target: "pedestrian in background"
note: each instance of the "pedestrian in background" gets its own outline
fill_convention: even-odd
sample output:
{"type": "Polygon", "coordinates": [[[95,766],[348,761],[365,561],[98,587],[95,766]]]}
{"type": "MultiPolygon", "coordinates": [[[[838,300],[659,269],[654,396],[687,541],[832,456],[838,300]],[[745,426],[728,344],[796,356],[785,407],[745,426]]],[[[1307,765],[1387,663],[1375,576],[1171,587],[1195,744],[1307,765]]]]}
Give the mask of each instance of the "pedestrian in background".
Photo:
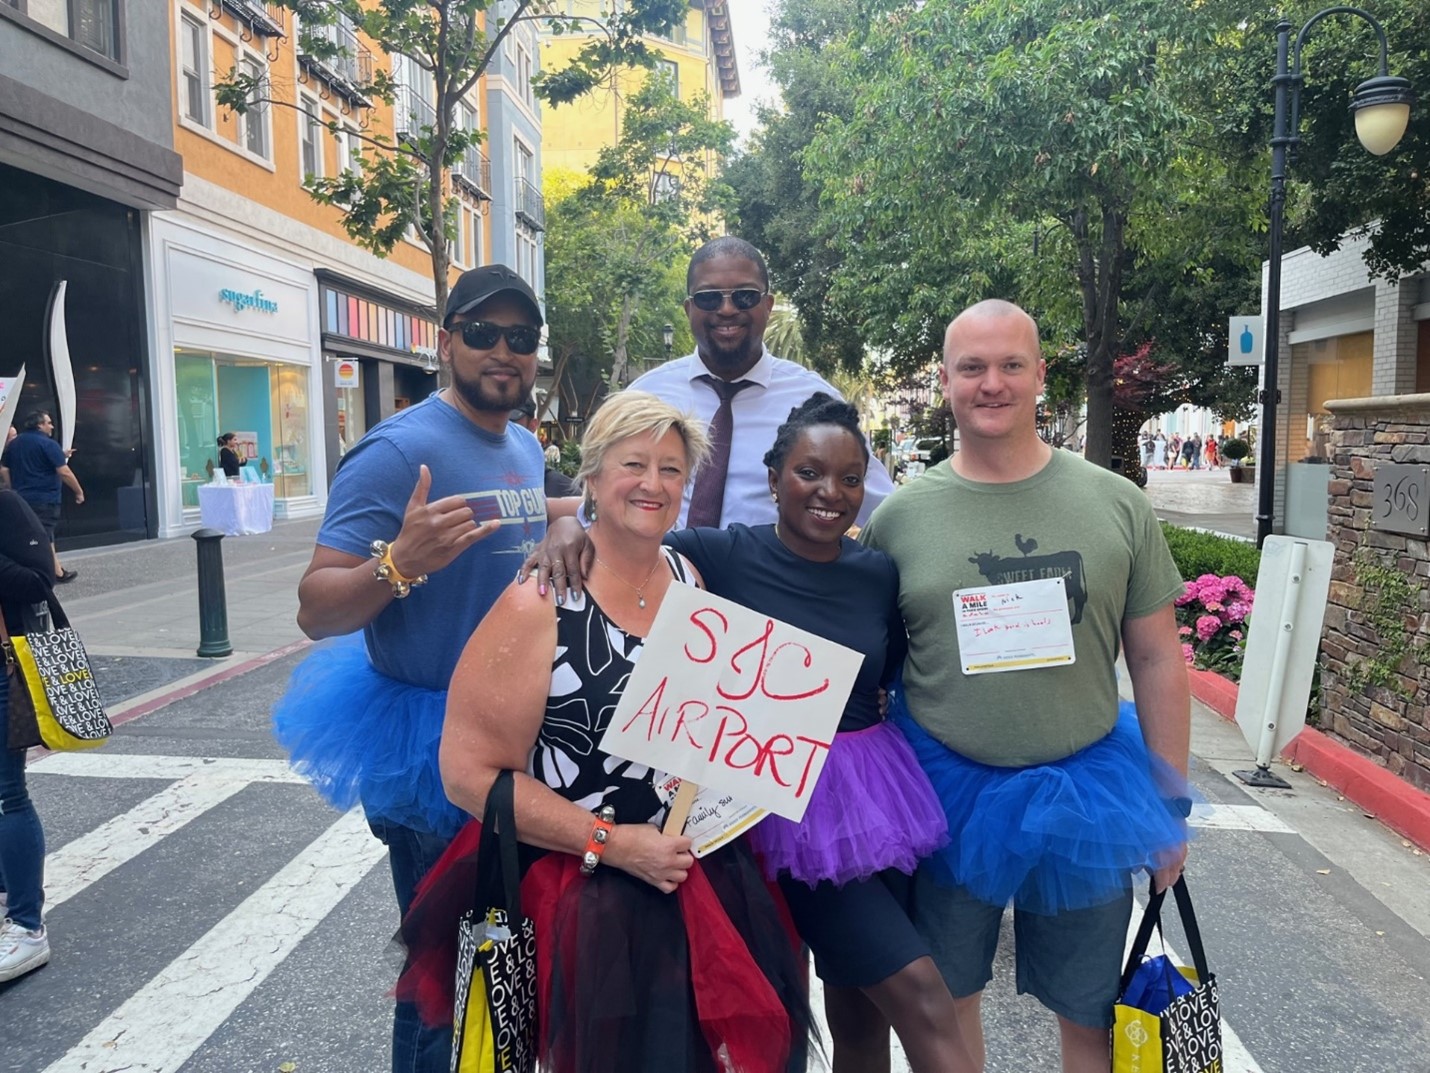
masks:
{"type": "Polygon", "coordinates": [[[1214,433],[1209,433],[1204,445],[1204,455],[1208,469],[1215,470],[1219,468],[1219,458],[1217,438],[1214,433]]]}
{"type": "MultiPolygon", "coordinates": [[[[20,714],[9,707],[8,681],[0,686],[0,821],[0,965],[0,982],[12,980],[45,965],[50,959],[50,941],[42,918],[45,845],[42,824],[27,791],[25,766],[28,746],[40,744],[38,729],[32,719],[27,727],[16,724],[20,714]]],[[[48,609],[52,623],[60,628],[68,624],[53,597],[53,566],[45,527],[22,497],[12,490],[0,490],[0,610],[8,635],[28,633],[36,624],[36,606],[48,609]]],[[[8,666],[14,655],[6,643],[5,660],[8,666]]]]}
{"type": "MultiPolygon", "coordinates": [[[[559,461],[560,453],[552,443],[544,452],[544,489],[547,500],[565,498],[578,497],[580,493],[578,485],[554,466],[559,461]]],[[[510,421],[535,434],[538,434],[539,424],[536,415],[536,404],[534,399],[528,398],[510,412],[510,421]]]]}
{"type": "Polygon", "coordinates": [[[54,423],[48,411],[36,410],[27,415],[21,432],[8,444],[0,458],[0,467],[6,468],[11,486],[32,509],[44,528],[50,545],[53,577],[59,582],[70,582],[78,573],[63,567],[54,544],[56,530],[60,517],[63,485],[69,487],[78,506],[86,501],[83,489],[68,463],[69,452],[64,451],[53,439],[54,423]]]}
{"type": "Polygon", "coordinates": [[[218,437],[217,443],[220,448],[220,464],[226,479],[235,480],[239,479],[241,468],[247,465],[247,459],[239,453],[236,432],[227,432],[218,437]]]}

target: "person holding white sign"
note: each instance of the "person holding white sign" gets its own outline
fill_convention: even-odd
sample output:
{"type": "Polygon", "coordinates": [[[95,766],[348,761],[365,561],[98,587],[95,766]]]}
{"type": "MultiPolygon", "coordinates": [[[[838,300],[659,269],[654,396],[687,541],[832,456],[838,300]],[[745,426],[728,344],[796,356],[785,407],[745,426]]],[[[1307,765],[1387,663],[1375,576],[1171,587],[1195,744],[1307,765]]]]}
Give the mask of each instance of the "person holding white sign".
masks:
{"type": "Polygon", "coordinates": [[[666,536],[666,543],[693,561],[711,592],[861,653],[864,659],[804,816],[798,824],[775,814],[765,817],[748,835],[769,877],[778,880],[801,936],[812,950],[825,993],[835,1073],[881,1067],[889,1058],[888,1029],[894,1027],[915,1072],[948,1070],[968,1061],[950,993],[903,905],[904,888],[918,861],[949,840],[940,804],[903,735],[880,713],[879,692],[902,665],[906,644],[903,620],[897,606],[898,577],[889,558],[846,537],[860,510],[870,456],[854,406],[819,392],[792,410],[763,459],[779,520],[773,525],[684,529],[666,536]]]}
{"type": "MultiPolygon", "coordinates": [[[[598,748],[668,589],[694,582],[687,562],[660,543],[680,511],[683,492],[709,448],[701,422],[646,393],[627,391],[608,399],[587,427],[581,474],[595,564],[584,593],[561,604],[534,585],[510,585],[473,633],[452,679],[439,756],[447,795],[467,813],[483,815],[486,796],[500,771],[514,770],[516,833],[525,848],[522,908],[535,922],[545,988],[537,999],[544,1067],[558,1073],[664,1073],[737,1069],[745,1073],[788,1073],[803,1069],[808,1013],[801,970],[777,903],[742,839],[696,861],[689,838],[661,833],[669,804],[659,772],[598,748]]],[[[399,982],[399,997],[413,996],[428,1023],[451,1022],[457,916],[472,903],[471,873],[482,832],[473,822],[437,864],[403,925],[410,961],[399,982]]]]}
{"type": "Polygon", "coordinates": [[[981,992],[989,981],[1005,905],[1014,904],[1018,987],[1058,1015],[1064,1073],[1106,1073],[1134,871],[1152,870],[1159,890],[1175,882],[1185,859],[1190,700],[1172,603],[1184,587],[1145,495],[1128,479],[1051,448],[1037,436],[1036,405],[1046,375],[1037,325],[1024,311],[1008,302],[986,300],[961,313],[948,327],[939,379],[960,431],[959,451],[883,503],[860,535],[866,545],[887,552],[900,572],[900,606],[909,630],[909,654],[891,714],[908,736],[943,803],[953,841],[918,869],[911,908],[953,993],[964,1031],[982,1068],[981,992]],[[1137,703],[1120,710],[1115,664],[1123,652],[1137,703]]]}

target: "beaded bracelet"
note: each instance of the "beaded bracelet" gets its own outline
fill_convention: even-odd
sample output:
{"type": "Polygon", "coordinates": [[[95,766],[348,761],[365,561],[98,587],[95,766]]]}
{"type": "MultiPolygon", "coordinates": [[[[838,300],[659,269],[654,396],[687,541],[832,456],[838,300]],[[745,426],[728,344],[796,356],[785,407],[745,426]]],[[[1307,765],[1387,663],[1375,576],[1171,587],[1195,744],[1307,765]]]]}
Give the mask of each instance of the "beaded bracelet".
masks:
{"type": "Polygon", "coordinates": [[[583,876],[590,876],[600,863],[614,825],[615,811],[612,806],[607,805],[597,810],[592,830],[582,857],[580,871],[583,876]]]}
{"type": "Polygon", "coordinates": [[[425,584],[428,580],[426,573],[413,577],[406,577],[396,568],[392,560],[392,543],[380,540],[373,540],[370,545],[370,555],[379,560],[373,571],[374,577],[391,585],[394,597],[400,599],[407,597],[412,588],[425,584]]]}

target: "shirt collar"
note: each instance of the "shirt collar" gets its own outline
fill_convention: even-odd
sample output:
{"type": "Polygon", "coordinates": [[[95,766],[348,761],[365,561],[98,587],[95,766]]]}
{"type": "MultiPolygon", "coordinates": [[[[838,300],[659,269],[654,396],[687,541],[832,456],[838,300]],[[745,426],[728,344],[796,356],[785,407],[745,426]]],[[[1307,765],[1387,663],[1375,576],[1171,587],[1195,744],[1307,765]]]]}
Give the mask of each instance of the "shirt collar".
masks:
{"type": "MultiPolygon", "coordinates": [[[[752,368],[739,379],[768,388],[773,374],[773,356],[767,348],[762,348],[761,357],[752,368]]],[[[688,377],[692,382],[705,375],[714,375],[701,359],[697,351],[688,356],[688,377]]]]}

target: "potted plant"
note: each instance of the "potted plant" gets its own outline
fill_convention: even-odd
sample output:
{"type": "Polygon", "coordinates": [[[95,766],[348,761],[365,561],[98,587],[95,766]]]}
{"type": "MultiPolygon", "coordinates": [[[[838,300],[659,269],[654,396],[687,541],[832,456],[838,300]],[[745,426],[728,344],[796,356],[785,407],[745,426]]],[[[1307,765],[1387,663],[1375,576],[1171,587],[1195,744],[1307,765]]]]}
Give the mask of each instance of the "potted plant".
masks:
{"type": "Polygon", "coordinates": [[[1231,463],[1228,469],[1232,483],[1254,483],[1254,465],[1248,465],[1243,462],[1251,455],[1251,448],[1247,440],[1237,437],[1227,437],[1219,444],[1220,455],[1231,463]]]}

